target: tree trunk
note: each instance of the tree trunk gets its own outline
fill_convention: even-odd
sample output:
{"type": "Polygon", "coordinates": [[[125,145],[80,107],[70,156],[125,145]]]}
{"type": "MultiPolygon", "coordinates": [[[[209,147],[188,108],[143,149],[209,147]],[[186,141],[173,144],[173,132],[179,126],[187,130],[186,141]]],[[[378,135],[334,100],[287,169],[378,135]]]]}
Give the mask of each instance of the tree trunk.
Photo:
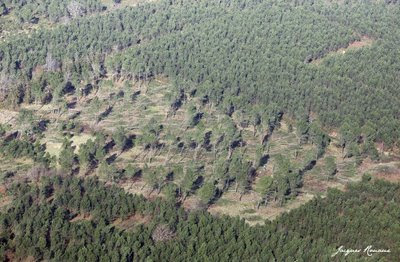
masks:
{"type": "Polygon", "coordinates": [[[164,165],[168,162],[171,148],[171,145],[168,145],[168,150],[167,154],[165,158],[164,165]]]}
{"type": "Polygon", "coordinates": [[[225,191],[226,190],[228,186],[227,187],[228,183],[227,179],[225,179],[224,182],[223,187],[223,191],[225,191]]]}
{"type": "Polygon", "coordinates": [[[188,195],[188,193],[185,193],[185,194],[183,198],[182,203],[184,203],[188,195]]]}
{"type": "Polygon", "coordinates": [[[149,164],[150,164],[152,160],[152,158],[154,154],[154,152],[152,148],[151,147],[147,158],[148,165],[149,164]]]}
{"type": "Polygon", "coordinates": [[[265,141],[265,137],[268,135],[268,131],[262,133],[260,141],[262,145],[266,144],[264,143],[268,141],[265,141]]]}
{"type": "Polygon", "coordinates": [[[213,151],[214,159],[215,159],[217,155],[216,144],[216,142],[213,146],[213,151]]]}
{"type": "Polygon", "coordinates": [[[228,157],[227,155],[227,160],[230,160],[232,156],[233,152],[232,148],[229,146],[228,157]]]}
{"type": "Polygon", "coordinates": [[[200,146],[197,146],[195,152],[194,156],[194,160],[197,160],[198,158],[199,153],[200,149],[200,146]]]}

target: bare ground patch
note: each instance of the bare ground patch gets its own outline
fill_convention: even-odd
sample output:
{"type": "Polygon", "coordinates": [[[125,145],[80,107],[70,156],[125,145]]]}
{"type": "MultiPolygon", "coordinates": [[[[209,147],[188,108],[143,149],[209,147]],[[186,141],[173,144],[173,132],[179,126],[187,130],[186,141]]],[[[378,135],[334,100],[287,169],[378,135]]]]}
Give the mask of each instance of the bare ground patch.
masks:
{"type": "Polygon", "coordinates": [[[153,190],[149,187],[143,181],[139,180],[134,180],[136,181],[131,181],[119,183],[118,186],[124,189],[125,192],[133,194],[142,195],[146,198],[150,200],[154,200],[159,197],[164,197],[163,193],[156,190],[153,190]]]}
{"type": "Polygon", "coordinates": [[[364,173],[369,173],[375,178],[386,180],[390,182],[400,182],[400,161],[393,161],[385,163],[380,163],[372,162],[372,161],[368,159],[363,162],[363,163],[360,168],[360,170],[364,173]]]}
{"type": "Polygon", "coordinates": [[[259,199],[258,194],[254,193],[250,193],[243,196],[241,201],[239,201],[240,195],[239,193],[231,192],[226,192],[223,196],[218,202],[210,206],[208,210],[211,214],[216,215],[220,215],[225,214],[231,216],[238,216],[245,219],[248,224],[252,225],[259,224],[263,224],[265,219],[272,220],[281,214],[287,212],[304,204],[313,199],[314,195],[306,193],[301,194],[294,200],[290,201],[282,207],[277,206],[274,202],[266,206],[261,206],[257,210],[257,203],[259,199]]]}
{"type": "Polygon", "coordinates": [[[338,50],[327,53],[323,56],[319,58],[312,60],[311,64],[319,65],[324,59],[332,55],[343,55],[347,52],[351,50],[354,50],[359,49],[363,47],[372,45],[373,44],[375,40],[372,38],[368,36],[362,36],[361,39],[350,43],[349,44],[347,47],[338,49],[338,50]]]}
{"type": "Polygon", "coordinates": [[[69,221],[69,222],[73,223],[74,222],[84,221],[88,221],[92,220],[92,216],[89,214],[78,214],[78,215],[74,217],[74,218],[69,221]]]}
{"type": "Polygon", "coordinates": [[[0,112],[0,124],[11,124],[11,125],[15,124],[16,119],[18,115],[18,112],[9,110],[1,109],[0,112]]]}
{"type": "Polygon", "coordinates": [[[7,209],[7,206],[11,204],[12,202],[12,198],[9,196],[2,196],[4,197],[0,197],[0,209],[4,209],[3,208],[7,209]]]}
{"type": "Polygon", "coordinates": [[[303,189],[308,192],[319,193],[323,194],[324,193],[330,188],[336,188],[340,190],[344,190],[346,186],[342,183],[340,183],[337,179],[329,180],[322,180],[313,176],[306,176],[304,180],[304,184],[303,189]]]}
{"type": "MultiPolygon", "coordinates": [[[[63,141],[62,138],[54,134],[50,134],[50,135],[46,137],[43,141],[40,142],[45,143],[46,143],[46,150],[50,155],[59,157],[58,156],[60,153],[63,141]]],[[[88,134],[81,133],[81,134],[73,136],[71,139],[72,142],[75,147],[75,153],[79,153],[78,152],[80,145],[85,143],[90,139],[94,140],[94,137],[88,134]]]]}
{"type": "Polygon", "coordinates": [[[126,230],[130,230],[134,228],[135,226],[143,224],[148,224],[152,219],[152,217],[139,214],[134,214],[125,219],[120,218],[116,219],[113,223],[113,225],[119,228],[126,230]]]}

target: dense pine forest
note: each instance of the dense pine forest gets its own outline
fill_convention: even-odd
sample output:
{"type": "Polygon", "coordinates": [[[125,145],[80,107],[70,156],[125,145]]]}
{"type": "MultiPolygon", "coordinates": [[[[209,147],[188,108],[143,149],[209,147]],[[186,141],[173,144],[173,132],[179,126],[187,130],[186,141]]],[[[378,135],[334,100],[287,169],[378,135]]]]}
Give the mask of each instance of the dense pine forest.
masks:
{"type": "Polygon", "coordinates": [[[391,0],[336,1],[332,0],[65,0],[4,0],[0,6],[0,258],[5,261],[358,261],[397,261],[400,256],[400,91],[400,2],[391,0]],[[361,250],[357,252],[337,252],[343,248],[361,250]]]}
{"type": "Polygon", "coordinates": [[[308,117],[311,112],[318,114],[322,123],[327,126],[340,128],[350,121],[359,129],[371,121],[375,126],[377,139],[392,147],[398,140],[399,113],[396,106],[399,101],[395,87],[398,80],[397,44],[399,36],[398,5],[388,5],[365,2],[336,5],[317,1],[294,1],[290,3],[275,1],[229,1],[223,2],[199,1],[161,1],[156,3],[114,12],[108,15],[83,18],[50,30],[42,30],[29,37],[16,35],[1,45],[1,60],[2,82],[11,83],[3,88],[3,96],[10,96],[9,101],[15,104],[36,100],[47,89],[56,96],[62,95],[65,83],[70,82],[75,86],[84,81],[93,81],[106,71],[116,77],[145,78],[160,74],[165,74],[177,80],[182,88],[198,88],[201,95],[208,96],[211,102],[225,108],[234,103],[234,110],[243,110],[248,114],[252,113],[248,105],[277,103],[279,109],[298,117],[308,117]],[[325,59],[319,67],[309,63],[364,37],[373,38],[374,45],[350,53],[345,56],[325,59]],[[33,88],[30,83],[38,66],[44,66],[55,81],[51,86],[33,88]],[[105,54],[119,53],[115,56],[109,56],[105,67],[105,54]],[[17,92],[8,93],[16,86],[20,86],[17,92]],[[127,49],[124,53],[114,52],[122,49],[127,49]]]}
{"type": "Polygon", "coordinates": [[[194,259],[202,261],[362,261],[363,254],[358,254],[347,259],[341,255],[332,258],[338,243],[357,248],[366,247],[372,243],[376,246],[384,246],[392,251],[379,257],[372,257],[370,261],[395,261],[400,255],[398,230],[400,226],[398,216],[400,211],[399,186],[380,181],[370,182],[367,177],[363,182],[349,186],[348,191],[344,193],[336,190],[329,191],[326,199],[317,198],[300,208],[262,226],[250,227],[242,220],[226,217],[215,217],[200,211],[188,214],[181,208],[176,208],[174,203],[161,200],[147,201],[142,197],[129,195],[115,187],[108,187],[94,179],[85,180],[73,178],[45,177],[37,185],[15,184],[10,190],[14,196],[11,209],[1,215],[1,256],[8,259],[13,249],[12,260],[31,256],[39,260],[70,261],[185,261],[194,259]],[[121,226],[118,221],[129,217],[134,226],[128,230],[121,226]]]}

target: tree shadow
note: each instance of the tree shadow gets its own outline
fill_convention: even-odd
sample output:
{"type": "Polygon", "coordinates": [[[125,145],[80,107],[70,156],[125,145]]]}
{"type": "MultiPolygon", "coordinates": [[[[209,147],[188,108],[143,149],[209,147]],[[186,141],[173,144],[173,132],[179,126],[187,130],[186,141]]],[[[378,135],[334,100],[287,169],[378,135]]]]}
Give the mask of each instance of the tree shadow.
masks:
{"type": "Polygon", "coordinates": [[[269,154],[265,154],[267,155],[263,155],[260,159],[259,162],[259,166],[261,166],[261,167],[267,164],[269,160],[270,157],[269,154]]]}
{"type": "Polygon", "coordinates": [[[134,144],[134,140],[135,140],[137,136],[134,134],[128,137],[126,142],[122,150],[122,152],[124,152],[128,151],[133,148],[134,144]]]}
{"type": "Polygon", "coordinates": [[[46,120],[43,120],[39,121],[39,123],[37,125],[38,130],[41,132],[43,132],[47,130],[47,127],[50,122],[47,118],[46,120]]]}
{"type": "Polygon", "coordinates": [[[91,92],[93,89],[94,88],[92,84],[88,83],[90,84],[85,85],[81,90],[81,94],[84,96],[88,96],[91,92]]]}
{"type": "Polygon", "coordinates": [[[137,98],[141,93],[141,91],[138,91],[134,92],[131,96],[131,101],[134,102],[135,102],[137,98]]]}
{"type": "Polygon", "coordinates": [[[64,94],[73,94],[75,92],[75,88],[71,82],[69,80],[64,87],[62,91],[63,91],[64,94]]]}
{"type": "Polygon", "coordinates": [[[192,190],[195,191],[201,187],[204,181],[204,177],[203,176],[199,176],[193,183],[192,190]]]}
{"type": "Polygon", "coordinates": [[[115,152],[114,154],[107,158],[106,159],[107,164],[113,164],[111,163],[115,162],[116,158],[117,158],[117,154],[115,152]]]}
{"type": "Polygon", "coordinates": [[[317,162],[316,160],[311,160],[303,169],[299,171],[300,175],[303,176],[305,172],[309,171],[313,169],[317,162]]]}
{"type": "Polygon", "coordinates": [[[68,109],[75,109],[77,104],[77,102],[75,101],[68,103],[67,106],[68,109]]]}
{"type": "Polygon", "coordinates": [[[105,153],[107,154],[112,150],[115,145],[115,144],[114,140],[111,140],[111,141],[107,143],[104,147],[105,153]]]}
{"type": "Polygon", "coordinates": [[[111,114],[112,110],[113,110],[113,106],[109,106],[106,110],[99,115],[97,119],[97,123],[98,123],[104,119],[111,114]]]}
{"type": "Polygon", "coordinates": [[[72,120],[76,119],[80,114],[81,116],[81,111],[76,111],[78,112],[75,112],[69,116],[68,115],[68,120],[72,120]]]}
{"type": "Polygon", "coordinates": [[[174,178],[175,175],[173,171],[171,172],[169,172],[166,177],[166,181],[171,182],[175,179],[174,178]]]}

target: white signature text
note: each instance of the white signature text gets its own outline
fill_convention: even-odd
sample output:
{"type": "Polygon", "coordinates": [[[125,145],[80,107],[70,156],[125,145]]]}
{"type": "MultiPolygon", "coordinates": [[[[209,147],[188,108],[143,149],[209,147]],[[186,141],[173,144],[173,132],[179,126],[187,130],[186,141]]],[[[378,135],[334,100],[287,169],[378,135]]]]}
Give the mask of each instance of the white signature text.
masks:
{"type": "Polygon", "coordinates": [[[345,248],[344,246],[340,246],[336,252],[331,255],[332,258],[340,253],[342,253],[345,255],[343,256],[348,256],[349,254],[356,253],[364,253],[368,256],[371,256],[376,253],[389,253],[391,252],[390,249],[377,249],[375,248],[371,245],[370,245],[363,249],[357,249],[345,248]]]}

